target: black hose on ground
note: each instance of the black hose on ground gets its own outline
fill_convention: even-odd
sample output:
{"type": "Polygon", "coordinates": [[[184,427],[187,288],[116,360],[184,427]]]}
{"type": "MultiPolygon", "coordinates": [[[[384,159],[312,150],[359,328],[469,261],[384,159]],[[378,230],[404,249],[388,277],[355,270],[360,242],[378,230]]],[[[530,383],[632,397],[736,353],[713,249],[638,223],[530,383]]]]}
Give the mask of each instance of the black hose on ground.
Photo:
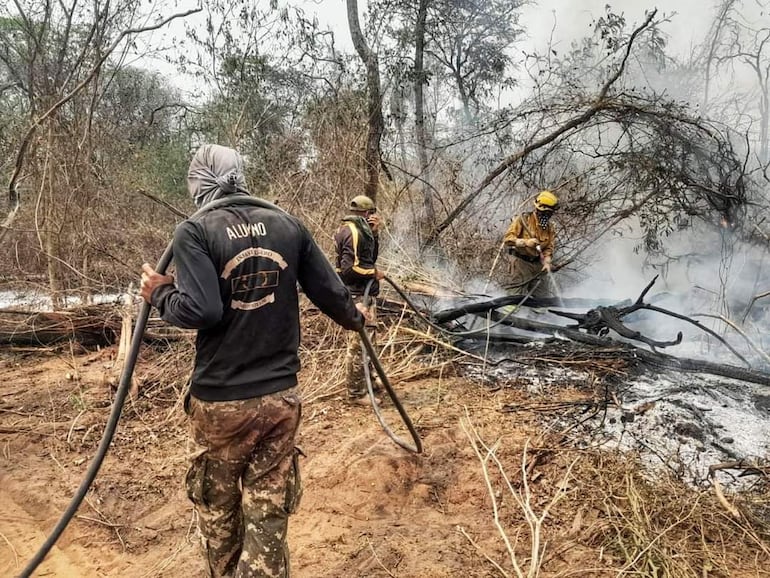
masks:
{"type": "MultiPolygon", "coordinates": [[[[97,475],[110,446],[127,396],[152,305],[142,302],[135,326],[130,347],[128,351],[105,429],[96,452],[75,494],[54,528],[39,549],[17,578],[29,578],[49,553],[77,511],[97,475]]],[[[375,412],[381,425],[389,436],[400,446],[415,453],[421,453],[423,448],[418,434],[391,385],[368,336],[364,327],[359,332],[365,349],[372,361],[388,393],[414,440],[414,447],[399,438],[385,424],[378,407],[374,402],[375,412]]],[[[274,210],[284,211],[279,207],[261,199],[244,195],[236,195],[212,200],[193,214],[191,218],[220,207],[246,204],[274,210]]],[[[158,273],[164,274],[173,257],[173,246],[170,242],[155,267],[158,273]]],[[[365,368],[370,396],[374,400],[367,362],[365,368]]]]}
{"type": "MultiPolygon", "coordinates": [[[[365,326],[358,330],[363,345],[362,356],[364,374],[368,393],[375,415],[386,434],[398,445],[408,451],[419,454],[423,452],[422,442],[411,420],[400,401],[387,376],[375,351],[365,326]],[[376,370],[387,393],[397,410],[408,430],[415,444],[411,445],[394,433],[386,423],[375,397],[373,389],[372,378],[369,366],[370,359],[376,370]]],[[[373,282],[371,279],[367,284],[363,297],[363,304],[369,306],[369,293],[373,282]]]]}
{"type": "MultiPolygon", "coordinates": [[[[69,505],[46,540],[21,573],[18,578],[29,578],[55,544],[75,514],[86,495],[98,472],[109,448],[128,393],[131,380],[151,308],[147,302],[142,303],[134,330],[131,345],[126,357],[120,381],[112,405],[112,409],[107,422],[104,433],[97,450],[78,488],[69,505]]],[[[173,252],[170,243],[157,263],[156,270],[163,274],[170,263],[173,252]]]]}

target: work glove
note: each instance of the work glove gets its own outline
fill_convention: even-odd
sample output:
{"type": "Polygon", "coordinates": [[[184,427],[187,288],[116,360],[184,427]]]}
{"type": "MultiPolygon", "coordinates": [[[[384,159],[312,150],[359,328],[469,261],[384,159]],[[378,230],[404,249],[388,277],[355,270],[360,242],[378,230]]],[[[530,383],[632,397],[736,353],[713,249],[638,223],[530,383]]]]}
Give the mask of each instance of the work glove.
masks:
{"type": "Polygon", "coordinates": [[[543,259],[543,268],[542,266],[543,271],[550,273],[552,270],[552,262],[550,257],[547,257],[543,259]]]}
{"type": "Polygon", "coordinates": [[[536,248],[539,244],[539,243],[538,239],[534,238],[529,238],[525,240],[525,246],[529,248],[536,248]]]}
{"type": "Polygon", "coordinates": [[[515,247],[518,248],[524,248],[528,246],[527,244],[527,240],[521,238],[517,238],[516,240],[515,238],[515,247]]]}

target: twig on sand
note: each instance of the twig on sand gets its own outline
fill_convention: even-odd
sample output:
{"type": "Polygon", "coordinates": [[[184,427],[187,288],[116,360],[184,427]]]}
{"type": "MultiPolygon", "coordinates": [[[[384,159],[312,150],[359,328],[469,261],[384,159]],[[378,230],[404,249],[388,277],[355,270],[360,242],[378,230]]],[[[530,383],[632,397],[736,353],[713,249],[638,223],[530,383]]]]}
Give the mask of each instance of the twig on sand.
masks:
{"type": "Polygon", "coordinates": [[[734,330],[746,341],[750,348],[762,357],[766,362],[770,362],[770,356],[756,345],[748,336],[744,331],[733,322],[727,318],[721,315],[717,315],[700,313],[698,314],[692,314],[692,317],[701,317],[717,319],[723,322],[734,330]]]}
{"type": "Polygon", "coordinates": [[[539,575],[544,558],[546,545],[542,538],[543,525],[552,508],[565,496],[576,460],[570,464],[561,480],[557,485],[557,490],[539,514],[535,513],[528,471],[528,463],[527,456],[529,441],[525,442],[521,460],[521,489],[515,489],[497,454],[499,441],[490,446],[485,443],[471,422],[467,407],[461,424],[481,465],[484,479],[493,509],[494,523],[504,542],[510,557],[511,565],[517,578],[535,578],[539,575]],[[528,563],[525,570],[514,549],[518,540],[518,532],[512,544],[501,521],[499,500],[490,477],[490,462],[494,465],[513,499],[523,514],[528,525],[530,541],[530,549],[528,563]]]}
{"type": "Polygon", "coordinates": [[[392,578],[396,578],[394,574],[390,571],[387,568],[382,562],[377,554],[371,541],[367,536],[367,542],[369,546],[373,556],[375,560],[382,569],[392,578]]]}
{"type": "Polygon", "coordinates": [[[742,517],[738,509],[729,502],[724,495],[719,482],[716,476],[713,476],[712,479],[715,492],[718,500],[724,507],[734,518],[739,519],[742,517]]]}
{"type": "Polygon", "coordinates": [[[509,578],[510,576],[500,565],[485,552],[481,548],[466,531],[463,527],[457,525],[457,530],[470,542],[473,547],[497,569],[500,574],[506,578],[509,578]]]}
{"type": "Polygon", "coordinates": [[[4,534],[0,532],[0,538],[1,538],[6,542],[8,546],[11,550],[14,556],[14,567],[17,568],[19,567],[19,557],[17,552],[13,545],[9,540],[4,534]]]}

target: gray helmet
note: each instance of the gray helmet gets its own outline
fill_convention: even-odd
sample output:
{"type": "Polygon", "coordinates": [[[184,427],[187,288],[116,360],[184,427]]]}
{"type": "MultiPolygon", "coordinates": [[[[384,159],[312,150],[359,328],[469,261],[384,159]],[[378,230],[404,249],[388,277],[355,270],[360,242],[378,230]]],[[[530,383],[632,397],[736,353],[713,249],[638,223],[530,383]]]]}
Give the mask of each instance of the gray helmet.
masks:
{"type": "Polygon", "coordinates": [[[376,207],[373,201],[368,197],[364,195],[358,195],[350,201],[349,209],[355,211],[376,211],[376,207]]]}

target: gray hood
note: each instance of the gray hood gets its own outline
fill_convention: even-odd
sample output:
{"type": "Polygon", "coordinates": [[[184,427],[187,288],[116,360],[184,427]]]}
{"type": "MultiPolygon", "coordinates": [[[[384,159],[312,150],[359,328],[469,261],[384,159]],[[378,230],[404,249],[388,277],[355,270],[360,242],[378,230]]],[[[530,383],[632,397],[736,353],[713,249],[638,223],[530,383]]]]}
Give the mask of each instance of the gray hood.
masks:
{"type": "Polygon", "coordinates": [[[241,155],[234,149],[214,144],[205,144],[200,147],[195,154],[190,164],[187,177],[188,189],[196,206],[201,207],[218,195],[220,190],[222,196],[239,192],[248,194],[245,184],[245,178],[243,172],[243,161],[241,155]]]}

